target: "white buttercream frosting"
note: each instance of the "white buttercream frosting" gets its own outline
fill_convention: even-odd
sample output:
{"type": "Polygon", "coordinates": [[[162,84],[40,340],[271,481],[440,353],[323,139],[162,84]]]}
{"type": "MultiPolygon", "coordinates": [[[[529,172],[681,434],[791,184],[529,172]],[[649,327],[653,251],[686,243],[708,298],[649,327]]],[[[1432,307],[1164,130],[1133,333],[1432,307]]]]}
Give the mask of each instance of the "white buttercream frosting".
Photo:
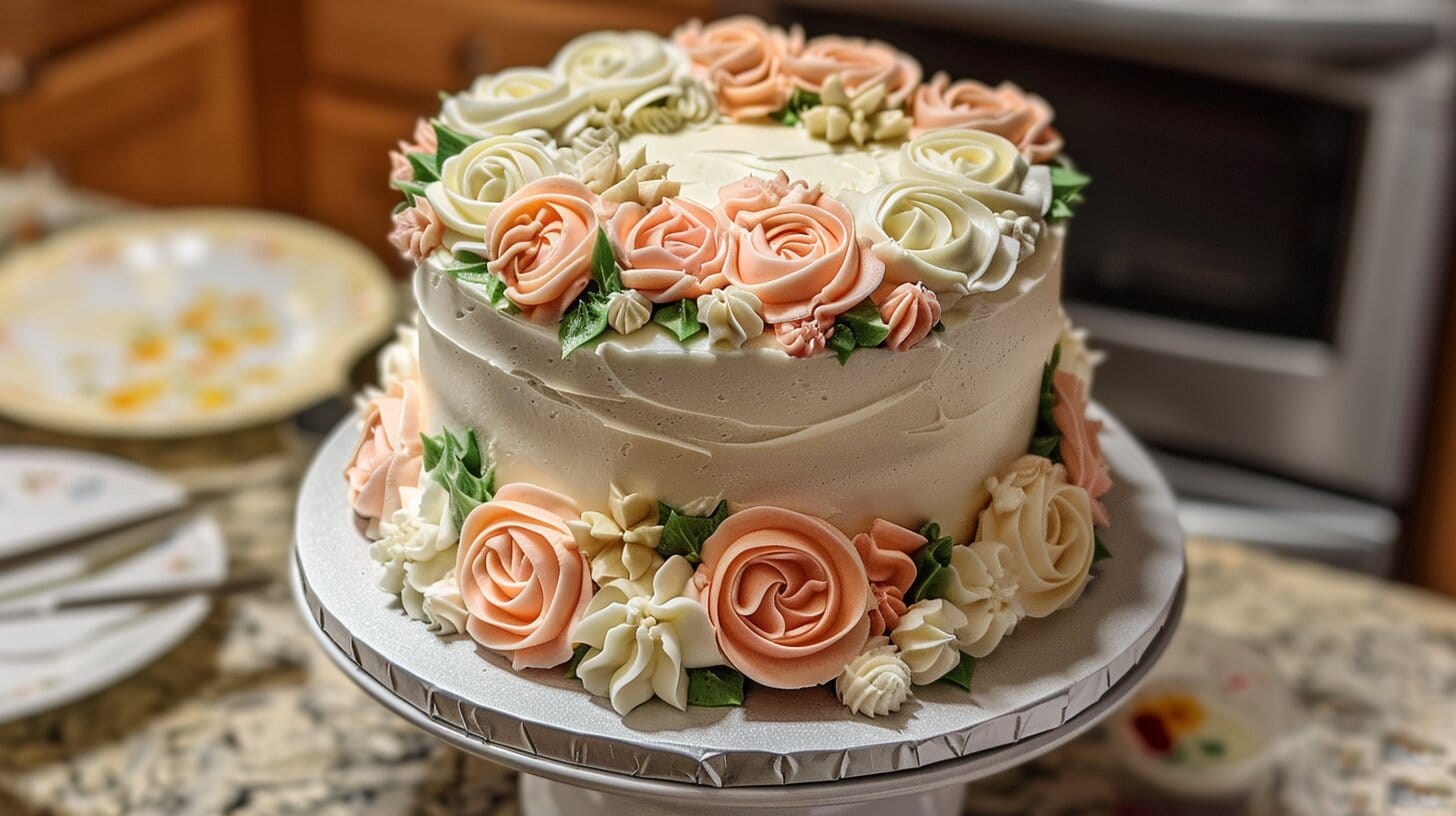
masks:
{"type": "Polygon", "coordinates": [[[593,581],[603,584],[615,579],[638,581],[650,580],[654,571],[663,563],[657,549],[662,532],[656,500],[640,493],[625,493],[613,482],[609,490],[607,514],[589,509],[577,520],[568,520],[567,524],[581,552],[589,560],[593,581]]]}
{"type": "Polygon", "coordinates": [[[432,629],[442,634],[452,634],[462,630],[463,608],[458,601],[458,586],[450,596],[458,538],[451,513],[448,493],[433,479],[424,477],[418,488],[401,488],[403,506],[380,525],[381,538],[372,543],[370,552],[377,585],[385,591],[399,596],[404,610],[413,618],[427,622],[432,629]],[[436,586],[448,579],[449,585],[436,586]]]}
{"type": "Polygon", "coordinates": [[[1009,547],[1019,587],[1018,597],[1028,616],[1042,618],[1073,603],[1080,596],[1089,577],[1095,549],[1090,500],[1084,489],[1068,483],[1065,467],[1042,457],[1026,455],[1013,462],[1001,473],[986,480],[991,502],[981,515],[975,540],[1001,542],[1009,547]]]}
{"type": "Polygon", "coordinates": [[[1048,210],[1051,200],[1050,170],[1044,165],[1030,166],[1014,144],[997,135],[984,131],[949,128],[925,132],[914,137],[900,147],[898,169],[901,178],[917,178],[960,189],[980,201],[994,212],[1009,210],[1038,218],[1048,210]]]}
{"type": "Polygon", "coordinates": [[[654,34],[643,31],[618,32],[614,31],[596,31],[579,36],[562,47],[551,63],[550,69],[568,82],[573,92],[581,94],[592,104],[604,106],[613,101],[625,104],[652,90],[668,84],[687,68],[685,58],[676,47],[654,34]]]}
{"type": "Polygon", "coordinates": [[[572,89],[566,77],[545,68],[523,67],[507,69],[495,74],[478,77],[467,91],[445,98],[439,120],[454,130],[480,138],[496,135],[507,135],[537,129],[549,131],[561,126],[588,104],[587,97],[579,91],[572,89]]]}
{"type": "Polygon", "coordinates": [[[1015,570],[1015,559],[1010,547],[1001,542],[985,540],[954,548],[949,566],[953,576],[948,585],[946,601],[956,606],[965,617],[966,623],[955,631],[959,650],[977,658],[986,657],[1010,634],[1025,613],[1019,598],[1019,585],[1015,570]]]}
{"type": "Polygon", "coordinates": [[[595,695],[607,697],[616,712],[624,715],[654,696],[681,710],[687,708],[688,670],[724,664],[707,612],[690,589],[694,568],[683,556],[673,556],[657,570],[648,592],[638,583],[622,580],[609,582],[594,595],[581,621],[575,626],[573,641],[591,647],[575,669],[585,688],[595,695]]]}
{"type": "Polygon", "coordinates": [[[1095,369],[1101,362],[1104,356],[1103,352],[1090,349],[1087,343],[1087,331],[1074,326],[1069,317],[1062,312],[1063,326],[1058,342],[1060,349],[1058,368],[1067,371],[1085,382],[1089,393],[1092,387],[1095,369]]]}
{"type": "Polygon", "coordinates": [[[619,334],[628,335],[643,327],[650,321],[652,313],[652,302],[635,290],[612,292],[608,297],[608,325],[619,334]]]}
{"type": "Polygon", "coordinates": [[[707,328],[709,347],[716,350],[729,350],[741,348],[746,342],[763,334],[762,302],[752,292],[732,285],[701,296],[696,301],[699,320],[707,328]]]}
{"type": "Polygon", "coordinates": [[[898,710],[911,695],[911,671],[887,637],[880,636],[870,639],[860,654],[852,660],[834,683],[838,699],[853,713],[870,717],[884,716],[898,710]]]}
{"type": "Polygon", "coordinates": [[[406,381],[418,381],[420,377],[418,342],[418,329],[412,325],[401,324],[397,326],[395,339],[388,343],[379,353],[376,361],[379,386],[385,391],[397,384],[406,381]]]}
{"type": "Polygon", "coordinates": [[[939,679],[958,665],[961,656],[957,646],[956,632],[966,625],[966,616],[954,605],[942,599],[925,599],[912,604],[901,618],[890,636],[906,665],[910,668],[912,682],[917,685],[929,684],[939,679]]]}

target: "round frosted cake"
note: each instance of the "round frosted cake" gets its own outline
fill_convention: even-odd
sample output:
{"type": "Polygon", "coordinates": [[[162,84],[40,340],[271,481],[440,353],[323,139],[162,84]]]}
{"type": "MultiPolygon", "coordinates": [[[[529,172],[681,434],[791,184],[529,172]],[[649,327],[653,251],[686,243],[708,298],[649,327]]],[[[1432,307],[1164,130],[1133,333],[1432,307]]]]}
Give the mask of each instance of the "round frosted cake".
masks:
{"type": "Polygon", "coordinates": [[[516,68],[476,79],[392,153],[391,185],[403,194],[391,239],[413,264],[419,320],[380,356],[381,390],[365,394],[361,440],[346,474],[351,503],[373,545],[379,584],[439,636],[468,636],[518,670],[563,670],[622,714],[655,698],[673,706],[751,704],[753,685],[799,689],[829,683],[850,710],[870,717],[895,711],[921,683],[971,684],[972,669],[1027,617],[1045,617],[1076,602],[1102,555],[1094,528],[1110,523],[1100,499],[1112,485],[1086,405],[1095,358],[1059,310],[1063,241],[1086,179],[1065,161],[1049,104],[1013,85],[924,76],[916,60],[885,43],[784,30],[739,17],[686,25],[667,38],[644,32],[597,32],[569,42],[546,68],[516,68]]]}

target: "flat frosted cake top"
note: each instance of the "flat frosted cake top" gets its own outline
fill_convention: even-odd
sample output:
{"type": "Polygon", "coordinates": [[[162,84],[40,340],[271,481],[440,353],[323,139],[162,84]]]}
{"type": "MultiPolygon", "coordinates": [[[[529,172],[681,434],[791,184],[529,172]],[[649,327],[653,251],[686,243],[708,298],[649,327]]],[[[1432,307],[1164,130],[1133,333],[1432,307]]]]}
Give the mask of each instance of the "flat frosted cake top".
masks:
{"type": "Polygon", "coordinates": [[[392,184],[404,193],[392,238],[407,257],[441,270],[507,313],[558,331],[564,355],[611,333],[658,332],[694,347],[730,352],[766,334],[794,358],[882,346],[900,352],[920,343],[971,296],[1000,290],[1025,266],[1052,222],[1068,217],[1086,179],[1063,165],[1049,105],[1009,83],[994,87],[938,75],[926,82],[916,60],[882,42],[833,36],[810,38],[744,16],[706,24],[690,23],[666,39],[647,32],[597,32],[574,39],[544,68],[515,68],[480,77],[465,91],[444,98],[440,113],[393,153],[392,184]]]}

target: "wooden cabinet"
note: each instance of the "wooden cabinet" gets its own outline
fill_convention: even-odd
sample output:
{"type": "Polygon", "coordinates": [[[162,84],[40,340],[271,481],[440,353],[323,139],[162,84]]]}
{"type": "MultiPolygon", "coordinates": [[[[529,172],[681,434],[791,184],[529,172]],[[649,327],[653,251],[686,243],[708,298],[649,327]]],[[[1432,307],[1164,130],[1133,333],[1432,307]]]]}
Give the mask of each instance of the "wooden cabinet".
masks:
{"type": "Polygon", "coordinates": [[[43,161],[55,165],[69,182],[148,204],[255,204],[258,196],[258,164],[251,112],[253,108],[247,42],[238,35],[245,30],[245,11],[238,0],[211,0],[170,9],[117,33],[35,63],[22,87],[0,98],[0,159],[14,167],[43,161]]]}

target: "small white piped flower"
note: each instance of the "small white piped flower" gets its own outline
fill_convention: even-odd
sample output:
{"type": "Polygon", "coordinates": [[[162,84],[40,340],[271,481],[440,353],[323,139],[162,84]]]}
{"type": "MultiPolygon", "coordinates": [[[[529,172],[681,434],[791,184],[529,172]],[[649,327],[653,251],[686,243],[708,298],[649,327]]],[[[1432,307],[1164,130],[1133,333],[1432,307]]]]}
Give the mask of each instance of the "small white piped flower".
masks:
{"type": "Polygon", "coordinates": [[[820,92],[821,104],[804,112],[802,118],[810,135],[833,144],[849,138],[862,148],[867,142],[901,139],[909,134],[911,121],[899,108],[886,107],[887,92],[884,83],[874,83],[861,88],[852,97],[847,93],[839,75],[835,74],[826,79],[820,92]]]}
{"type": "Polygon", "coordinates": [[[699,321],[707,328],[710,348],[728,350],[740,348],[744,343],[762,334],[764,330],[764,322],[761,314],[763,307],[761,300],[750,291],[733,285],[701,296],[697,299],[699,321]]]}
{"type": "Polygon", "coordinates": [[[1023,260],[1034,252],[1042,231],[1043,223],[1039,220],[1027,215],[1019,214],[1012,210],[1003,210],[995,216],[1002,235],[1012,238],[1018,244],[1020,251],[1018,258],[1023,260]]]}
{"type": "Polygon", "coordinates": [[[637,290],[625,290],[611,293],[608,297],[607,312],[607,324],[615,331],[623,335],[632,334],[648,323],[652,313],[652,303],[637,290]]]}
{"type": "Polygon", "coordinates": [[[610,488],[609,514],[592,511],[584,512],[580,519],[566,522],[581,552],[589,560],[593,580],[600,586],[618,578],[638,582],[649,580],[662,563],[657,547],[662,531],[656,501],[642,494],[625,494],[613,483],[610,488]]]}
{"type": "Polygon", "coordinates": [[[897,711],[911,695],[911,671],[888,638],[881,636],[870,639],[860,654],[852,660],[835,681],[836,696],[853,713],[870,717],[883,716],[897,711]]]}
{"type": "Polygon", "coordinates": [[[960,658],[955,632],[967,623],[965,615],[953,605],[941,599],[926,599],[913,604],[902,617],[890,637],[899,650],[901,657],[910,669],[912,682],[918,685],[929,684],[939,679],[958,665],[960,658]]]}

